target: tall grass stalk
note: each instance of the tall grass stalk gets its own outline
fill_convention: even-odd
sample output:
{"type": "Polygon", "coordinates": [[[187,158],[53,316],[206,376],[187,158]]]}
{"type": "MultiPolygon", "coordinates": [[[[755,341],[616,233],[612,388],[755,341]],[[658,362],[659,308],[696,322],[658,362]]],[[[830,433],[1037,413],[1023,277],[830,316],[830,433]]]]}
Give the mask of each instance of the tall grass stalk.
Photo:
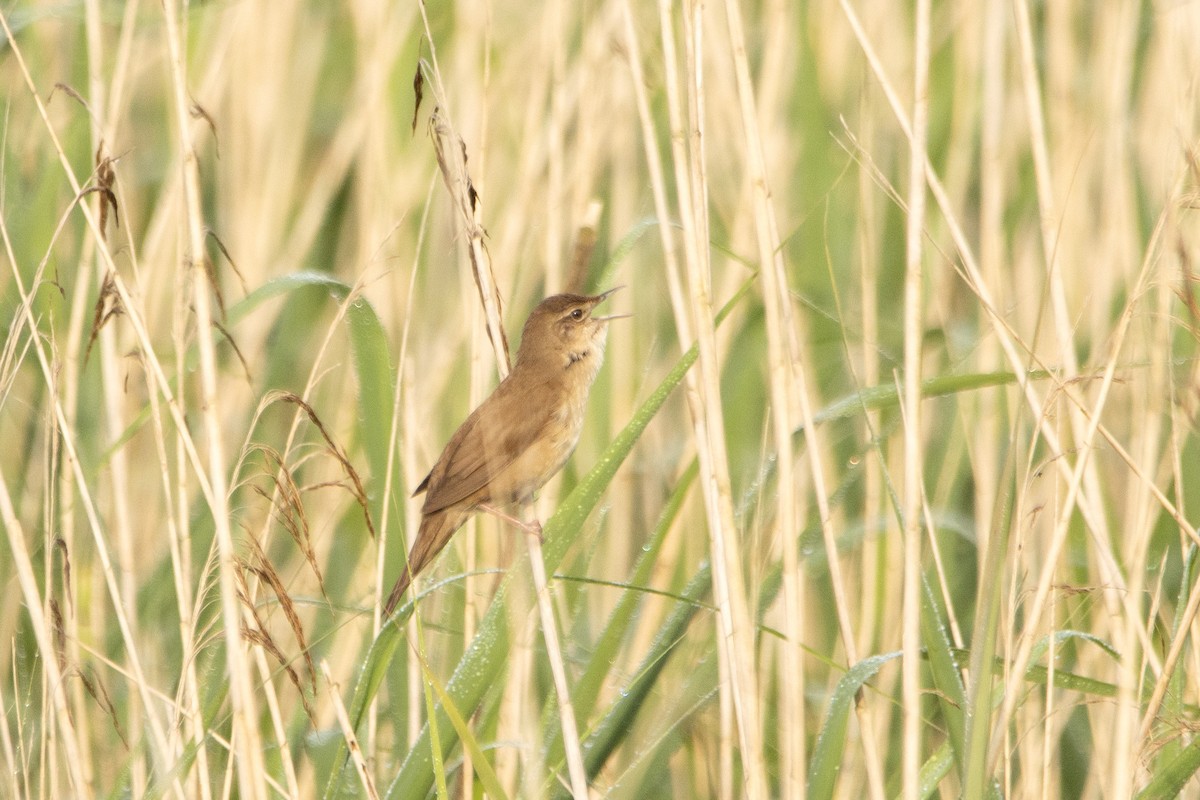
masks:
{"type": "Polygon", "coordinates": [[[920,400],[925,320],[924,307],[925,286],[924,243],[926,183],[924,169],[928,147],[930,32],[931,0],[917,0],[915,14],[912,130],[909,142],[909,177],[905,231],[903,416],[904,438],[903,522],[904,552],[902,658],[903,738],[903,796],[908,800],[917,799],[924,738],[921,696],[921,664],[920,606],[923,575],[923,520],[924,471],[923,414],[920,400]]]}

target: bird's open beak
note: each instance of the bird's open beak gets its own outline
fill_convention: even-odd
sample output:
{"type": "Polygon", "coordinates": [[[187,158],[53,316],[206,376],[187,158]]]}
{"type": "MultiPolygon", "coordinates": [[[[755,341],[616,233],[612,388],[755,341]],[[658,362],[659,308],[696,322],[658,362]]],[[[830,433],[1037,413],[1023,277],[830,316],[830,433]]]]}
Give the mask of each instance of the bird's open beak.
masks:
{"type": "MultiPolygon", "coordinates": [[[[606,300],[612,294],[625,287],[622,285],[613,288],[597,296],[595,305],[598,305],[606,300]]],[[[630,314],[617,314],[605,316],[593,316],[592,319],[598,321],[607,321],[615,319],[630,317],[630,314]]]]}

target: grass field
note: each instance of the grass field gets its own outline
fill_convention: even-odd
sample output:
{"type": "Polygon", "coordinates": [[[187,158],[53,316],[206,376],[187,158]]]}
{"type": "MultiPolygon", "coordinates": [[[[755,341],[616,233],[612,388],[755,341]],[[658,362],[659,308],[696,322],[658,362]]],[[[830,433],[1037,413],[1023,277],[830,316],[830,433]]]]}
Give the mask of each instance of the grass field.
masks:
{"type": "Polygon", "coordinates": [[[598,797],[631,798],[1200,797],[1198,582],[1200,531],[1200,4],[1180,0],[888,2],[872,0],[484,3],[78,0],[3,4],[0,159],[0,643],[0,797],[598,797]],[[608,347],[577,452],[527,511],[545,522],[541,543],[492,517],[476,516],[418,584],[419,598],[390,623],[379,614],[420,518],[411,494],[459,423],[494,387],[528,313],[544,295],[618,286],[608,347]]]}

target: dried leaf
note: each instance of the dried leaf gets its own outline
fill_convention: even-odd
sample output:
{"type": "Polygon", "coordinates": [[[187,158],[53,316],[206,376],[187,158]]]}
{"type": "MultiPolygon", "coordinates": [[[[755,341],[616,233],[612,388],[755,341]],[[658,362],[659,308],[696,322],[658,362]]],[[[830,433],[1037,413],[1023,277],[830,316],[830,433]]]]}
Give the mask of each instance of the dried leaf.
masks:
{"type": "Polygon", "coordinates": [[[121,313],[120,301],[112,275],[106,274],[94,309],[93,320],[88,345],[85,351],[84,364],[87,363],[92,348],[99,332],[111,318],[121,313]]]}
{"type": "Polygon", "coordinates": [[[419,61],[413,78],[414,106],[411,130],[415,137],[415,130],[418,118],[418,113],[423,99],[424,75],[419,61]]]}
{"type": "Polygon", "coordinates": [[[206,122],[213,136],[216,156],[219,160],[220,156],[219,140],[215,123],[210,114],[200,105],[193,101],[193,105],[191,106],[190,113],[193,118],[202,119],[206,122]]]}

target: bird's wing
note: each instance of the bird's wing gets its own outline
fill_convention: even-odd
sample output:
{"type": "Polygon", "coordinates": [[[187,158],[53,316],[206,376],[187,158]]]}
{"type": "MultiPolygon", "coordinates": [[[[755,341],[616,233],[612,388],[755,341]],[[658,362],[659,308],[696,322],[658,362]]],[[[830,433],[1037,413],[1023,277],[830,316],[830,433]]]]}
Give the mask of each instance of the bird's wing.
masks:
{"type": "Polygon", "coordinates": [[[450,440],[437,463],[422,485],[428,492],[421,512],[426,515],[436,513],[476,495],[527,449],[546,425],[552,412],[542,404],[531,402],[527,393],[514,390],[514,384],[506,380],[463,424],[450,440]],[[493,422],[497,420],[504,420],[503,431],[493,422]]]}

